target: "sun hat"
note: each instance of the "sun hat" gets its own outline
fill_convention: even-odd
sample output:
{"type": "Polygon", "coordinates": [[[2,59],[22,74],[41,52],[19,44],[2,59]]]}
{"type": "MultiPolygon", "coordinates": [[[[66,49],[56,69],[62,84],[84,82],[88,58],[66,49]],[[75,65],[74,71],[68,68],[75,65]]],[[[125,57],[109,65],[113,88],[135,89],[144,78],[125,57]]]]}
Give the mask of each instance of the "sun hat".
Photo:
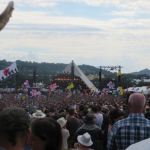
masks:
{"type": "Polygon", "coordinates": [[[61,127],[62,128],[66,125],[67,119],[66,121],[64,117],[62,117],[57,120],[57,121],[61,127]]]}
{"type": "Polygon", "coordinates": [[[44,113],[40,110],[36,110],[36,112],[32,114],[32,117],[35,118],[42,118],[46,117],[46,114],[44,113]]]}
{"type": "Polygon", "coordinates": [[[84,146],[88,147],[92,145],[93,143],[91,139],[91,137],[89,133],[87,132],[82,135],[79,135],[77,138],[78,143],[79,143],[84,146]]]}

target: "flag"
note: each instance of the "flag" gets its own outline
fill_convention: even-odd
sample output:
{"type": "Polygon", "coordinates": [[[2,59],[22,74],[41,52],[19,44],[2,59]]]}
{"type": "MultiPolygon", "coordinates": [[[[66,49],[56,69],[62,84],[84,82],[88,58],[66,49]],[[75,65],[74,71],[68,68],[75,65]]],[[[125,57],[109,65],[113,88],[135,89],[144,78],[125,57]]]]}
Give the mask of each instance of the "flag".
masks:
{"type": "Polygon", "coordinates": [[[74,88],[74,84],[71,82],[72,83],[68,84],[67,89],[69,90],[74,88]]]}
{"type": "Polygon", "coordinates": [[[9,66],[5,68],[2,70],[0,70],[0,80],[1,80],[5,79],[13,74],[16,74],[14,73],[18,72],[18,68],[17,67],[16,62],[13,63],[9,66]]]}
{"type": "Polygon", "coordinates": [[[110,90],[114,89],[115,87],[115,85],[111,80],[107,85],[110,90]]]}
{"type": "Polygon", "coordinates": [[[24,86],[26,89],[30,87],[29,81],[27,80],[24,81],[24,86]]]}
{"type": "Polygon", "coordinates": [[[28,96],[33,97],[37,97],[41,95],[41,93],[38,89],[34,88],[28,88],[28,96]]]}
{"type": "Polygon", "coordinates": [[[121,86],[119,87],[118,88],[119,95],[122,95],[120,96],[124,95],[124,90],[121,86]]]}
{"type": "Polygon", "coordinates": [[[54,84],[50,84],[48,87],[50,92],[51,91],[55,91],[57,87],[59,87],[56,83],[52,83],[54,84]]]}

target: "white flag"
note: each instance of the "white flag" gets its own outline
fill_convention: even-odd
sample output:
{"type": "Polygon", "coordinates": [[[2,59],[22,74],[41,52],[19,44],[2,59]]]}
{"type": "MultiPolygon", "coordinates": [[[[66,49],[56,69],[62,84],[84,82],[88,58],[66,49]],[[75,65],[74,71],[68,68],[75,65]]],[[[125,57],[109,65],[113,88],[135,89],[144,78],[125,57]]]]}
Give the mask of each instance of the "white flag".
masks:
{"type": "Polygon", "coordinates": [[[17,67],[16,62],[13,63],[9,66],[2,70],[0,70],[0,80],[1,80],[5,79],[13,74],[16,74],[14,73],[18,72],[18,68],[17,67]]]}

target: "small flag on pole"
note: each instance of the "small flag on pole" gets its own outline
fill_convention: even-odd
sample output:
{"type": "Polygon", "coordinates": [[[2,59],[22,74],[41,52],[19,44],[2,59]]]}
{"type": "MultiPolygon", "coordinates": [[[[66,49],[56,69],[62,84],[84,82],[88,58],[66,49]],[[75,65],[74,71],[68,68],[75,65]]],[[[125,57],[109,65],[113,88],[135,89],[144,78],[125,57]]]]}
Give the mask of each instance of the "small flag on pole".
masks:
{"type": "Polygon", "coordinates": [[[67,87],[68,91],[69,90],[74,88],[74,84],[71,82],[67,87]]]}

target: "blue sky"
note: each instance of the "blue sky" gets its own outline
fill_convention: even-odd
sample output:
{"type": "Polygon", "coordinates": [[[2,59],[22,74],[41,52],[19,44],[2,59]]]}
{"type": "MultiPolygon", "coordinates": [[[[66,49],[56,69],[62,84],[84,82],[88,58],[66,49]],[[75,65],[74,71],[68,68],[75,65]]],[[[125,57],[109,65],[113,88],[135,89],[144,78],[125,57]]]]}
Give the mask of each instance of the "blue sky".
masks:
{"type": "MultiPolygon", "coordinates": [[[[149,60],[150,54],[150,0],[31,0],[14,0],[15,5],[15,9],[9,22],[4,30],[0,34],[0,53],[1,51],[0,59],[5,59],[10,61],[14,61],[19,59],[25,61],[31,61],[55,63],[70,63],[72,59],[79,65],[82,64],[89,64],[97,67],[101,65],[119,65],[123,66],[123,73],[138,71],[145,68],[150,68],[149,60]]],[[[1,13],[9,1],[10,0],[1,0],[0,6],[1,13]]]]}

